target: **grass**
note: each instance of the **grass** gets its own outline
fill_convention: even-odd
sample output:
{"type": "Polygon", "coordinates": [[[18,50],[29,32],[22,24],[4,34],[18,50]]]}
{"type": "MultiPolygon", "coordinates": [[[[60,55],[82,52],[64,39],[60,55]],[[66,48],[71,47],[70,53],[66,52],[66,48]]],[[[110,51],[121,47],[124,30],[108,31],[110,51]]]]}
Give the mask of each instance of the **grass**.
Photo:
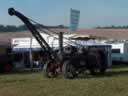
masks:
{"type": "Polygon", "coordinates": [[[67,80],[62,78],[61,76],[57,78],[47,78],[43,77],[43,73],[41,72],[26,72],[7,74],[1,74],[0,77],[0,96],[128,96],[128,68],[122,67],[124,68],[116,68],[108,70],[107,74],[104,76],[91,76],[79,77],[75,79],[71,80],[67,80]]]}

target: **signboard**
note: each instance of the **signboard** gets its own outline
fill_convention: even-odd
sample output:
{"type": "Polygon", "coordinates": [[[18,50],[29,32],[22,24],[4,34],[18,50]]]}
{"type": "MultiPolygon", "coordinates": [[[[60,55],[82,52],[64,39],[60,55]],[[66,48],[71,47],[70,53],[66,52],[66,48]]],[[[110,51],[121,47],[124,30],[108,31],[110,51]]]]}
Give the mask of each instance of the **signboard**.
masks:
{"type": "Polygon", "coordinates": [[[13,48],[17,47],[21,46],[19,47],[25,46],[23,47],[29,48],[30,46],[31,38],[16,38],[12,39],[12,46],[13,48]]]}
{"type": "Polygon", "coordinates": [[[79,10],[71,9],[70,20],[70,31],[72,32],[77,31],[79,22],[80,15],[80,11],[79,10]]]}

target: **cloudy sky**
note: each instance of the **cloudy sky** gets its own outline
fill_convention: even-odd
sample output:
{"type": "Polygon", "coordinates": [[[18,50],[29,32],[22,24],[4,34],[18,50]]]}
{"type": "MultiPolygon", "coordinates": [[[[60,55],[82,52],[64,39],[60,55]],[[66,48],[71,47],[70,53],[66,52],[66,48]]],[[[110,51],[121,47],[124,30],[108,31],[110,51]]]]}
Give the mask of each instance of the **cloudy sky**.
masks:
{"type": "Polygon", "coordinates": [[[8,25],[6,24],[13,25],[19,25],[23,23],[15,17],[10,17],[7,12],[8,8],[13,7],[23,13],[30,18],[45,25],[56,25],[63,24],[69,26],[70,22],[70,10],[71,8],[80,10],[81,13],[79,25],[80,28],[90,28],[95,27],[99,25],[101,26],[116,25],[128,25],[128,0],[0,0],[0,24],[8,25]]]}

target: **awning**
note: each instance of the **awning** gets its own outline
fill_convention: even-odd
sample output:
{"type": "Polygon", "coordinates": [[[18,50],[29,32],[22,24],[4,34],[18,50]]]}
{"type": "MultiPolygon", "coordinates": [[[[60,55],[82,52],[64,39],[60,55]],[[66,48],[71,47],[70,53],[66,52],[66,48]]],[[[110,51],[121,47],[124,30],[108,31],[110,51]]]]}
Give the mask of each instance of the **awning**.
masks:
{"type": "MultiPolygon", "coordinates": [[[[26,52],[31,50],[34,51],[44,51],[44,49],[42,48],[13,48],[12,51],[17,52],[26,52]]],[[[56,49],[55,50],[59,48],[57,47],[52,47],[52,49],[56,49]]]]}
{"type": "Polygon", "coordinates": [[[44,49],[41,48],[13,48],[13,51],[19,52],[30,51],[30,50],[35,51],[39,51],[44,49]]]}

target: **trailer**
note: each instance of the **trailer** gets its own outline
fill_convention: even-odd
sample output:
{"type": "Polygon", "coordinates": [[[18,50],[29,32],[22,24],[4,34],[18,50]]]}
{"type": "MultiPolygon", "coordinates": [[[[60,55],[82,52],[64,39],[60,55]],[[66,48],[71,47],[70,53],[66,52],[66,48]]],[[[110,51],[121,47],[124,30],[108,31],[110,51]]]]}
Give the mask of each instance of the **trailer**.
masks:
{"type": "MultiPolygon", "coordinates": [[[[40,33],[37,29],[32,23],[33,20],[25,16],[21,13],[12,8],[9,8],[8,13],[9,11],[9,15],[13,16],[13,15],[17,16],[20,20],[24,22],[24,23],[30,31],[46,54],[45,53],[46,62],[45,62],[43,72],[46,77],[55,77],[59,74],[61,73],[62,74],[64,78],[74,78],[79,75],[79,74],[84,72],[87,70],[89,70],[90,74],[95,75],[100,72],[103,75],[108,67],[108,61],[107,63],[110,53],[108,56],[109,51],[106,49],[111,49],[110,47],[108,48],[108,46],[87,46],[86,47],[80,44],[75,42],[74,40],[70,40],[67,38],[63,37],[63,33],[61,32],[60,32],[58,40],[59,42],[59,49],[53,49],[46,40],[40,33]],[[63,46],[64,40],[64,38],[69,41],[67,45],[68,46],[63,46]]],[[[42,25],[40,26],[45,29],[51,31],[50,29],[42,25]]],[[[53,35],[48,33],[45,31],[48,35],[53,36],[53,35]]],[[[42,57],[43,59],[43,56],[42,57]]]]}

